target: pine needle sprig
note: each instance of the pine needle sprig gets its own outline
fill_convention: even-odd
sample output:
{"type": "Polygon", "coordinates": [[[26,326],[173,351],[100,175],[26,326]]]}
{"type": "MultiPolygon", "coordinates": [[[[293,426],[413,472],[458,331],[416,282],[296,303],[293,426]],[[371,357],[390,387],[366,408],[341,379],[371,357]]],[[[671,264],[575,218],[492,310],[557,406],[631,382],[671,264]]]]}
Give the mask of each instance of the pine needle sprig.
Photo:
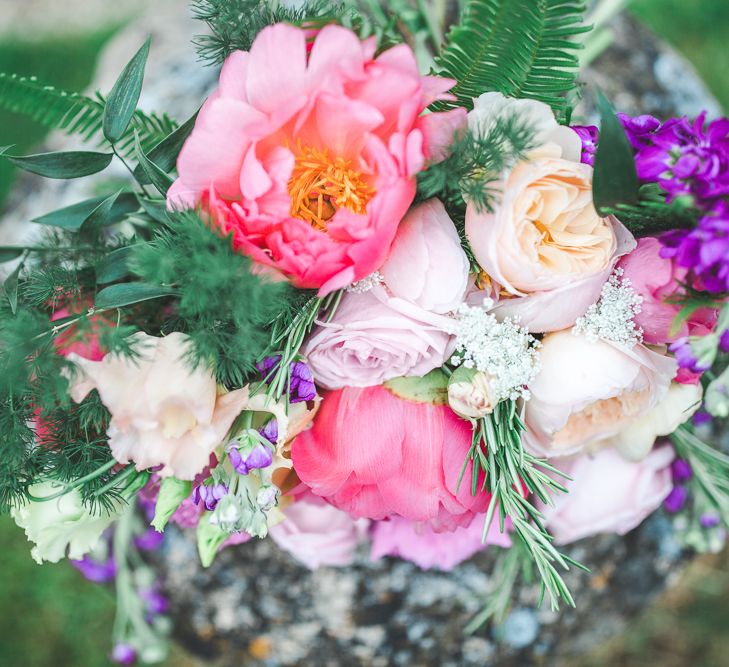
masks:
{"type": "Polygon", "coordinates": [[[509,516],[517,536],[539,575],[542,588],[542,599],[548,594],[552,610],[558,610],[560,600],[573,607],[574,601],[558,569],[567,570],[572,565],[583,567],[555,548],[552,537],[543,525],[541,514],[529,500],[527,494],[533,495],[546,503],[551,503],[551,492],[566,492],[566,488],[556,480],[555,476],[565,476],[546,461],[537,458],[524,450],[520,439],[525,427],[518,414],[516,401],[506,401],[498,404],[492,414],[475,422],[472,443],[465,465],[471,464],[472,482],[472,493],[488,492],[492,495],[484,526],[484,539],[497,512],[501,531],[505,530],[505,520],[509,516]]]}
{"type": "MultiPolygon", "coordinates": [[[[35,77],[22,77],[14,74],[0,73],[0,109],[21,114],[50,129],[60,130],[69,135],[79,135],[83,141],[98,141],[100,145],[108,145],[102,134],[105,99],[99,92],[93,97],[67,92],[39,82],[35,77]]],[[[129,128],[116,145],[117,150],[126,157],[133,157],[135,132],[139,135],[141,145],[146,152],[177,128],[177,123],[167,115],[148,114],[136,109],[129,128]]]]}

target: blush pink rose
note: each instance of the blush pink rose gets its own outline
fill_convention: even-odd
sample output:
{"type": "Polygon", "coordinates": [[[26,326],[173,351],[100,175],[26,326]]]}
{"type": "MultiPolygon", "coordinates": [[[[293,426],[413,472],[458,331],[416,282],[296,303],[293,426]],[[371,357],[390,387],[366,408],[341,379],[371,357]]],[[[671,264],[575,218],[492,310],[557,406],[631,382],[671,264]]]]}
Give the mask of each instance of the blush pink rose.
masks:
{"type": "Polygon", "coordinates": [[[218,88],[205,103],[178,160],[179,177],[168,193],[168,204],[175,208],[202,205],[210,211],[212,224],[231,237],[235,248],[258,262],[276,268],[300,288],[317,288],[321,296],[367,276],[383,264],[399,223],[416,195],[415,177],[427,161],[442,156],[444,142],[449,143],[459,119],[465,120],[465,110],[421,115],[432,102],[446,99],[454,81],[434,76],[421,76],[411,47],[399,44],[375,57],[375,39],[360,41],[352,31],[330,24],[318,32],[309,50],[305,31],[283,23],[262,29],[248,52],[233,52],[223,65],[218,88]]]}
{"type": "Polygon", "coordinates": [[[569,475],[573,480],[564,482],[569,492],[557,494],[553,497],[554,506],[537,503],[545,518],[546,525],[554,537],[557,544],[566,544],[594,534],[605,533],[615,533],[622,535],[633,529],[658,508],[672,489],[670,465],[674,458],[673,449],[667,446],[656,449],[640,462],[629,462],[613,449],[605,449],[595,453],[560,462],[559,469],[569,475]]]}
{"type": "Polygon", "coordinates": [[[444,313],[454,310],[462,303],[468,286],[469,274],[469,261],[461,245],[460,238],[453,222],[448,215],[442,203],[437,199],[432,199],[412,208],[400,224],[388,258],[380,270],[386,285],[393,295],[409,301],[428,311],[444,313]]]}
{"type": "Polygon", "coordinates": [[[344,295],[332,320],[326,323],[320,323],[303,346],[302,351],[318,385],[328,389],[336,389],[347,386],[369,386],[378,385],[394,377],[423,375],[443,365],[454,351],[455,340],[451,333],[453,322],[450,318],[429,312],[403,299],[389,296],[385,288],[378,286],[364,293],[348,293],[344,295]]]}
{"type": "Polygon", "coordinates": [[[458,417],[447,407],[399,399],[383,387],[363,388],[346,388],[326,394],[312,428],[298,435],[292,446],[293,466],[302,481],[315,493],[353,516],[378,520],[397,515],[412,521],[428,522],[437,530],[450,530],[470,523],[474,515],[487,510],[491,498],[487,493],[471,494],[471,474],[468,466],[459,487],[458,480],[471,445],[471,425],[458,417]]]}
{"type": "Polygon", "coordinates": [[[530,385],[531,399],[525,403],[525,422],[528,428],[524,435],[525,446],[538,454],[550,457],[570,455],[615,437],[658,404],[666,395],[677,368],[675,360],[639,345],[630,348],[601,340],[591,341],[568,330],[549,334],[544,337],[540,351],[541,370],[530,385]]]}
{"type": "Polygon", "coordinates": [[[486,537],[486,541],[482,543],[483,524],[484,516],[476,516],[468,527],[459,527],[451,532],[435,532],[428,524],[418,524],[399,517],[393,517],[387,520],[375,522],[372,529],[372,543],[371,556],[372,560],[378,560],[386,556],[398,557],[412,562],[424,570],[433,568],[448,572],[464,561],[491,545],[507,548],[511,546],[511,540],[508,534],[509,525],[505,523],[505,533],[500,533],[498,520],[493,520],[486,537]]]}
{"type": "Polygon", "coordinates": [[[299,498],[291,505],[284,510],[285,520],[271,527],[268,534],[280,548],[288,552],[297,560],[313,571],[321,566],[346,566],[352,563],[358,544],[365,539],[370,523],[367,519],[355,519],[313,494],[308,494],[299,498]]]}
{"type": "Polygon", "coordinates": [[[682,305],[678,303],[668,303],[669,299],[679,297],[685,293],[680,283],[686,280],[687,270],[674,264],[671,260],[660,257],[661,244],[656,238],[646,237],[638,240],[637,247],[629,254],[622,258],[618,266],[623,269],[633,288],[643,299],[641,310],[634,319],[637,325],[643,328],[645,342],[653,344],[664,344],[689,335],[703,336],[709,333],[716,323],[717,313],[716,309],[702,308],[695,311],[686,319],[672,336],[671,329],[682,305]]]}

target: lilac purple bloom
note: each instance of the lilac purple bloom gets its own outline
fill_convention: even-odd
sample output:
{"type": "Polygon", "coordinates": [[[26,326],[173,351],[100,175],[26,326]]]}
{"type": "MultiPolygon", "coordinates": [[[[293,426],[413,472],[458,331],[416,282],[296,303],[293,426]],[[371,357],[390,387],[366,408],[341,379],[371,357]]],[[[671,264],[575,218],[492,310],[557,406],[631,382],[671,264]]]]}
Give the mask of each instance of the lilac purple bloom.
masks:
{"type": "Polygon", "coordinates": [[[238,447],[234,446],[229,449],[228,456],[230,461],[236,471],[242,475],[247,475],[251,470],[265,468],[271,465],[273,458],[273,452],[266,444],[259,443],[244,457],[238,447]]]}
{"type": "Polygon", "coordinates": [[[279,435],[278,430],[278,423],[275,418],[270,420],[260,429],[259,428],[259,433],[270,442],[274,446],[277,444],[279,435]]]}
{"type": "Polygon", "coordinates": [[[597,127],[592,125],[588,126],[574,125],[570,128],[577,133],[582,143],[581,162],[593,166],[594,164],[594,159],[599,138],[599,131],[597,127]]]}
{"type": "Polygon", "coordinates": [[[682,337],[669,346],[669,350],[675,355],[679,368],[683,368],[695,373],[702,373],[710,368],[711,364],[699,359],[692,348],[689,337],[682,337]]]}
{"type": "Polygon", "coordinates": [[[169,600],[160,592],[158,583],[153,586],[154,587],[140,590],[140,598],[146,602],[148,613],[153,616],[165,614],[169,609],[169,600]]]}
{"type": "Polygon", "coordinates": [[[213,485],[200,484],[195,487],[193,491],[193,497],[195,504],[202,504],[209,511],[215,510],[219,501],[228,494],[228,486],[224,484],[211,484],[213,485]]]}
{"type": "Polygon", "coordinates": [[[700,524],[703,528],[707,529],[717,527],[721,522],[720,518],[717,513],[711,512],[705,512],[700,517],[700,524]]]}
{"type": "Polygon", "coordinates": [[[686,504],[688,497],[688,491],[685,487],[679,486],[675,486],[666,498],[664,502],[664,508],[671,513],[678,513],[686,504]]]}
{"type": "Polygon", "coordinates": [[[725,329],[721,334],[719,342],[719,347],[721,351],[725,353],[729,353],[729,329],[725,329]]]}
{"type": "Polygon", "coordinates": [[[112,662],[122,665],[133,665],[136,660],[136,652],[133,647],[125,643],[119,643],[114,646],[112,651],[111,658],[112,662]]]}
{"type": "Polygon", "coordinates": [[[160,547],[160,546],[164,540],[164,534],[156,531],[153,527],[149,527],[143,534],[134,538],[134,543],[137,548],[144,551],[153,551],[160,547]]]}
{"type": "Polygon", "coordinates": [[[677,458],[672,462],[671,467],[672,478],[675,483],[682,483],[687,481],[692,478],[693,472],[690,464],[686,459],[677,458]]]}
{"type": "MultiPolygon", "coordinates": [[[[289,399],[291,403],[302,402],[312,400],[316,397],[316,389],[313,377],[309,368],[304,362],[297,361],[290,364],[290,372],[289,399]]],[[[262,375],[265,382],[270,383],[278,369],[281,362],[281,355],[264,358],[265,359],[257,364],[257,368],[262,375]]]]}
{"type": "Polygon", "coordinates": [[[712,414],[702,410],[700,410],[693,414],[692,423],[696,426],[701,426],[710,423],[713,419],[712,414]]]}
{"type": "Polygon", "coordinates": [[[70,560],[71,564],[89,581],[96,583],[107,583],[113,580],[116,575],[116,566],[113,558],[110,558],[103,562],[92,559],[88,554],[79,560],[70,560]]]}

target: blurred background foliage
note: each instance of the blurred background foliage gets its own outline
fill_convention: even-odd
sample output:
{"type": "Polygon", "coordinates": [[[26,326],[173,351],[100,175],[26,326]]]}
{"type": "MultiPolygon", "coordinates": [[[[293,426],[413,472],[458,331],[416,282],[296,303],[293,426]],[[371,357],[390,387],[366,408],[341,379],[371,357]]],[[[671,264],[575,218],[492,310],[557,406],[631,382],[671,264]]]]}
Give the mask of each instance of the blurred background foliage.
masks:
{"type": "MultiPolygon", "coordinates": [[[[39,567],[30,559],[30,549],[22,533],[8,517],[0,517],[0,544],[3,548],[2,571],[0,578],[0,667],[98,667],[107,663],[114,599],[110,591],[87,582],[67,563],[39,567]]],[[[652,667],[659,664],[663,667],[724,667],[729,664],[729,555],[705,557],[693,564],[678,586],[642,614],[624,635],[617,637],[571,663],[570,667],[652,667]]],[[[729,105],[729,0],[633,0],[629,10],[690,59],[726,111],[729,105]]],[[[40,37],[36,34],[28,42],[19,26],[0,35],[0,71],[32,76],[67,90],[84,90],[91,81],[98,52],[120,25],[87,33],[40,37]]],[[[13,114],[0,112],[0,145],[15,145],[19,153],[32,149],[46,135],[42,127],[13,114]]],[[[4,160],[0,165],[0,206],[6,197],[17,175],[4,160]]],[[[185,659],[176,654],[168,663],[180,667],[185,659]]]]}

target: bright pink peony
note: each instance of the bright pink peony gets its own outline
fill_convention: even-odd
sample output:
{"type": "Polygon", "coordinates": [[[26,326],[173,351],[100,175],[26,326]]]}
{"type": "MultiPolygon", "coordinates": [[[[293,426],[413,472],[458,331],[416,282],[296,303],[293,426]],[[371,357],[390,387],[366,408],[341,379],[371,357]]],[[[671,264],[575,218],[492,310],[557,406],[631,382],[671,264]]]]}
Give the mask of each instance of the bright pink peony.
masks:
{"type": "Polygon", "coordinates": [[[694,312],[677,330],[675,335],[671,335],[671,328],[682,306],[677,303],[668,303],[669,299],[682,296],[683,290],[680,283],[686,279],[687,270],[677,266],[669,259],[661,258],[660,253],[662,245],[656,238],[646,237],[638,240],[637,248],[628,255],[622,258],[618,266],[623,269],[633,288],[643,299],[640,313],[634,318],[636,323],[644,329],[644,341],[651,344],[663,344],[688,335],[705,335],[710,332],[716,321],[717,313],[714,309],[702,308],[694,312]]]}
{"type": "Polygon", "coordinates": [[[282,23],[262,30],[248,52],[234,52],[224,63],[219,86],[200,111],[195,127],[178,160],[179,178],[169,191],[168,202],[174,207],[202,204],[210,209],[213,222],[224,234],[232,233],[235,248],[290,277],[299,288],[319,288],[320,296],[367,276],[382,265],[399,224],[415,196],[415,176],[429,160],[443,156],[443,143],[451,142],[457,121],[466,119],[464,110],[420,116],[434,100],[445,99],[453,80],[420,75],[412,49],[401,44],[374,58],[375,40],[361,41],[348,29],[329,24],[319,32],[308,54],[305,31],[282,23]]]}
{"type": "Polygon", "coordinates": [[[413,521],[430,522],[434,528],[451,530],[460,525],[468,525],[475,514],[487,511],[490,498],[487,493],[471,494],[471,475],[468,466],[459,488],[458,480],[471,445],[472,433],[470,424],[456,416],[448,407],[407,401],[396,397],[383,387],[346,388],[326,394],[312,429],[302,432],[293,443],[292,456],[294,467],[300,478],[316,494],[354,516],[380,520],[395,514],[413,521]]]}
{"type": "MultiPolygon", "coordinates": [[[[508,532],[500,533],[498,519],[493,521],[487,534],[486,543],[482,542],[484,516],[476,516],[468,527],[460,527],[452,532],[435,532],[430,526],[416,523],[397,517],[375,523],[372,530],[372,542],[371,559],[378,560],[385,556],[399,557],[412,562],[422,569],[436,568],[444,571],[448,571],[490,545],[494,545],[507,548],[512,545],[508,532]]],[[[504,531],[508,531],[507,524],[504,531]]]]}

